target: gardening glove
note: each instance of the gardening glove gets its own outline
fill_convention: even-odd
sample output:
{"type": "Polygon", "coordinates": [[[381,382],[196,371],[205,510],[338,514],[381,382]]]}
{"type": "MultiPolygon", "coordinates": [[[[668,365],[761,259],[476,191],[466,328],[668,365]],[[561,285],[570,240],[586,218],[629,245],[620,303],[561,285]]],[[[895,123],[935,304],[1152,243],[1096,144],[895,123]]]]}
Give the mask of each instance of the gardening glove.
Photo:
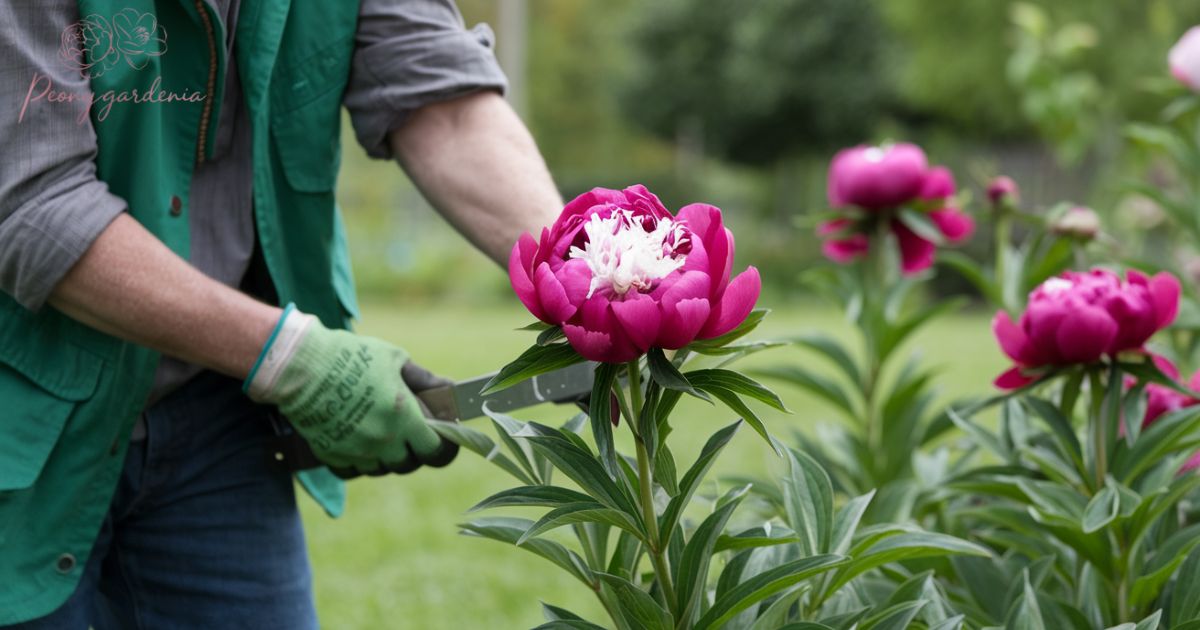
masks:
{"type": "Polygon", "coordinates": [[[301,313],[289,304],[243,386],[253,401],[275,405],[310,445],[315,455],[341,476],[374,475],[411,472],[422,465],[438,467],[448,464],[457,455],[457,446],[441,438],[432,428],[412,388],[421,390],[443,384],[441,380],[409,362],[407,351],[381,340],[357,335],[348,331],[326,329],[315,317],[301,313]]]}

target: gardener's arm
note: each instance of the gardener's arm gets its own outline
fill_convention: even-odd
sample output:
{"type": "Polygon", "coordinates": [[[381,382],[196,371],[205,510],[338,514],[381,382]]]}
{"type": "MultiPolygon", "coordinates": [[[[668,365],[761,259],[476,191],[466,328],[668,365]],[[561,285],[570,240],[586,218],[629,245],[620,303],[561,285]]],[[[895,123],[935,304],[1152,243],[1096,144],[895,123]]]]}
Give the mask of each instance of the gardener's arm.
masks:
{"type": "Polygon", "coordinates": [[[492,52],[492,35],[485,25],[467,30],[452,0],[362,0],[351,76],[344,99],[360,143],[372,157],[397,159],[433,206],[473,243],[497,262],[506,263],[512,244],[523,231],[537,232],[552,222],[563,204],[528,131],[500,95],[506,87],[506,80],[492,52]]]}
{"type": "Polygon", "coordinates": [[[536,233],[553,222],[562,206],[562,200],[530,134],[506,101],[495,92],[484,92],[430,105],[415,112],[405,125],[390,134],[391,145],[400,163],[433,206],[475,245],[496,261],[505,264],[519,235],[525,232],[536,233]]]}

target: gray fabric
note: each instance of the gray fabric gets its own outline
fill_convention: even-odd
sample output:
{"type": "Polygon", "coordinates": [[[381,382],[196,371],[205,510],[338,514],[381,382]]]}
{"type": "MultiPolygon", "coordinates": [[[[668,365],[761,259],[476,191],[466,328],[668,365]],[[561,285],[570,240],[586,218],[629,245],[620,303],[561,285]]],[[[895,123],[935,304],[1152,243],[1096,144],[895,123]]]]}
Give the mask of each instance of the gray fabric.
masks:
{"type": "MultiPolygon", "coordinates": [[[[31,310],[40,309],[56,285],[126,204],[95,176],[96,139],[90,119],[80,115],[81,108],[33,103],[17,121],[34,72],[52,78],[57,90],[87,92],[88,81],[56,61],[62,29],[79,19],[76,0],[42,0],[36,3],[0,0],[0,132],[0,288],[31,310]]],[[[427,104],[484,89],[504,90],[506,82],[491,50],[493,35],[484,24],[468,32],[452,0],[362,0],[350,80],[344,98],[358,139],[372,157],[391,157],[386,135],[400,126],[411,112],[427,104]]],[[[252,171],[249,126],[234,62],[229,64],[218,126],[216,154],[194,172],[190,199],[191,263],[202,272],[227,285],[238,287],[253,253],[252,171]]],[[[194,376],[199,368],[164,358],[156,375],[153,401],[194,376]]],[[[207,0],[224,19],[231,51],[239,0],[207,0]]]]}
{"type": "Polygon", "coordinates": [[[96,137],[89,117],[81,116],[82,105],[36,102],[24,107],[36,74],[51,77],[57,90],[80,93],[88,91],[88,81],[57,63],[61,35],[64,28],[79,18],[74,0],[36,2],[0,1],[0,126],[0,288],[31,310],[39,309],[60,279],[65,275],[103,229],[125,209],[124,201],[109,192],[107,185],[95,178],[96,137]]]}
{"type": "Polygon", "coordinates": [[[392,152],[386,140],[389,131],[399,128],[410,113],[424,105],[487,89],[503,91],[507,83],[492,50],[494,35],[485,23],[469,31],[464,29],[463,20],[453,0],[362,0],[350,80],[344,99],[359,142],[371,157],[392,158],[392,152]]]}

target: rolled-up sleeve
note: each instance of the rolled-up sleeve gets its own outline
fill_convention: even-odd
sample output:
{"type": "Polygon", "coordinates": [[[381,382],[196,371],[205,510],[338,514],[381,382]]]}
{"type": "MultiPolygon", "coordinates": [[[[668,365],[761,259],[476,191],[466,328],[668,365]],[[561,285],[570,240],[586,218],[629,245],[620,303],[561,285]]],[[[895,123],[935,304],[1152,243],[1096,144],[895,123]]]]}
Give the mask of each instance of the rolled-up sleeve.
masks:
{"type": "Polygon", "coordinates": [[[35,3],[0,2],[0,22],[6,25],[0,37],[0,289],[31,310],[39,310],[60,281],[107,226],[126,209],[126,204],[97,179],[95,167],[96,139],[89,116],[81,115],[84,105],[35,99],[50,82],[55,91],[84,95],[90,89],[87,79],[57,63],[60,38],[64,28],[79,18],[75,0],[52,0],[35,3]]]}
{"type": "Polygon", "coordinates": [[[411,112],[425,105],[482,90],[504,91],[507,82],[492,50],[494,37],[490,28],[482,24],[469,30],[464,27],[463,20],[452,0],[362,0],[351,74],[344,100],[360,143],[371,157],[390,158],[393,154],[387,142],[388,133],[400,127],[411,112]]]}

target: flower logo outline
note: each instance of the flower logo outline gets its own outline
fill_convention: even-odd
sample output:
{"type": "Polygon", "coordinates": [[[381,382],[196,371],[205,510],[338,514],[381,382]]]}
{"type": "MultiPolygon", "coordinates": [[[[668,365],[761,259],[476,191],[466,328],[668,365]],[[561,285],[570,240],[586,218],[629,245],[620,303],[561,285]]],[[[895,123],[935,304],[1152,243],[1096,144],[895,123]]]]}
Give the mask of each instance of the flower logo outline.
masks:
{"type": "Polygon", "coordinates": [[[149,58],[163,55],[167,48],[167,34],[154,15],[149,13],[141,13],[131,8],[127,8],[114,15],[110,21],[97,14],[91,14],[65,28],[60,38],[59,61],[69,69],[79,71],[84,78],[98,78],[110,70],[123,60],[133,69],[142,70],[149,62],[149,58]]]}

